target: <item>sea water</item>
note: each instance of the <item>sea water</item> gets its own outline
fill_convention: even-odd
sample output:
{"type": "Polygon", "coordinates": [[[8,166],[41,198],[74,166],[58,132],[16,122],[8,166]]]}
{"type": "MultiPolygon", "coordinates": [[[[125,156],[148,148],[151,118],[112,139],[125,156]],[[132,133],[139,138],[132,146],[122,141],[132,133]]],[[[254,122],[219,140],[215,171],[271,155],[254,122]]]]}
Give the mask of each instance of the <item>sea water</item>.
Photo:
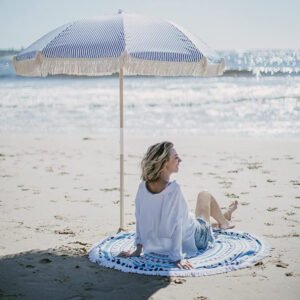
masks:
{"type": "MultiPolygon", "coordinates": [[[[186,132],[202,135],[225,135],[287,137],[300,138],[300,50],[253,50],[251,51],[228,51],[218,53],[226,59],[226,71],[223,76],[211,78],[185,77],[152,77],[132,76],[124,78],[124,107],[125,127],[127,131],[151,134],[159,132],[181,133],[186,132]]],[[[78,132],[83,134],[116,131],[119,127],[119,82],[117,76],[87,78],[83,77],[55,76],[43,78],[27,78],[16,76],[11,65],[11,57],[7,56],[0,58],[0,132],[37,132],[67,133],[78,132]]]]}

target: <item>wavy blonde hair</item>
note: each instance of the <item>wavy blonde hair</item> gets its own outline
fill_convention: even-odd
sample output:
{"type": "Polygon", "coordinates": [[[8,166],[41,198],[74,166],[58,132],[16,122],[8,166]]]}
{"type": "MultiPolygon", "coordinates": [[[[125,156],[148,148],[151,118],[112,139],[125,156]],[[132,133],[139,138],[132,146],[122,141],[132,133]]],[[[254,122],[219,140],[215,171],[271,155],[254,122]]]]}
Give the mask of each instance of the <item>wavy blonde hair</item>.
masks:
{"type": "Polygon", "coordinates": [[[153,182],[159,179],[162,169],[165,163],[169,160],[170,156],[171,150],[173,147],[173,143],[166,141],[159,143],[153,145],[149,147],[141,162],[141,166],[142,172],[141,179],[147,182],[153,182]]]}

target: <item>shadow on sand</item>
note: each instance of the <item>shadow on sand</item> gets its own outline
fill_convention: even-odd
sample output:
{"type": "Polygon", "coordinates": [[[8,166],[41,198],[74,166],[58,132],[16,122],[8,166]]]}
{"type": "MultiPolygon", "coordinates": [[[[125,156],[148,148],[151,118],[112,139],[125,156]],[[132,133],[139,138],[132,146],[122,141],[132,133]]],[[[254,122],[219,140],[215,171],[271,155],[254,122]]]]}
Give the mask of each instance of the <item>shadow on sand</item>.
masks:
{"type": "Polygon", "coordinates": [[[120,272],[115,270],[104,268],[89,261],[86,255],[69,256],[71,254],[61,253],[56,250],[49,249],[45,251],[32,251],[20,253],[15,255],[5,256],[0,258],[0,299],[89,299],[148,299],[160,289],[165,287],[171,284],[169,278],[140,275],[120,272]]]}

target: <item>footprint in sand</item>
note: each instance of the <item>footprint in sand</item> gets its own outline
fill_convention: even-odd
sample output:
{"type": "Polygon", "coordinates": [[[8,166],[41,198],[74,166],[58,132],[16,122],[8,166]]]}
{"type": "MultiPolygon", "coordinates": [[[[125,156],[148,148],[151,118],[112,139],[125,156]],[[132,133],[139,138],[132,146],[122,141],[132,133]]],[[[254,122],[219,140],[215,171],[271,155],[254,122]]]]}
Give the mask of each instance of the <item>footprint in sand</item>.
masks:
{"type": "Polygon", "coordinates": [[[211,175],[212,176],[216,175],[216,173],[212,172],[208,172],[207,175],[211,175]]]}
{"type": "Polygon", "coordinates": [[[296,180],[290,180],[290,184],[291,183],[293,184],[291,185],[298,186],[300,185],[300,181],[296,180]]]}
{"type": "Polygon", "coordinates": [[[268,222],[264,223],[266,226],[273,226],[275,224],[268,222]]]}
{"type": "Polygon", "coordinates": [[[286,268],[290,265],[279,260],[275,265],[277,267],[284,268],[286,268]]]}
{"type": "Polygon", "coordinates": [[[246,162],[247,167],[249,170],[253,170],[257,169],[262,168],[262,163],[258,162],[254,162],[252,163],[246,162]]]}
{"type": "Polygon", "coordinates": [[[285,275],[289,277],[299,277],[300,275],[300,274],[295,273],[291,272],[286,272],[285,275]]]}
{"type": "Polygon", "coordinates": [[[238,173],[240,171],[237,169],[233,170],[230,170],[226,172],[228,173],[238,173]]]}
{"type": "Polygon", "coordinates": [[[293,232],[289,234],[278,235],[270,234],[264,234],[263,236],[270,238],[276,238],[274,239],[281,238],[290,238],[299,237],[300,235],[298,233],[294,232],[293,232]]]}
{"type": "Polygon", "coordinates": [[[24,266],[26,267],[24,268],[27,268],[32,269],[36,267],[34,266],[29,264],[24,266]]]}
{"type": "Polygon", "coordinates": [[[199,175],[200,176],[204,174],[201,172],[196,172],[192,174],[197,175],[199,175]]]}
{"type": "Polygon", "coordinates": [[[43,264],[47,264],[53,262],[51,260],[47,258],[44,258],[40,260],[39,263],[43,264]]]}
{"type": "Polygon", "coordinates": [[[275,207],[270,207],[266,209],[268,210],[266,211],[272,212],[277,210],[279,208],[275,207]]]}
{"type": "Polygon", "coordinates": [[[54,232],[55,234],[66,235],[75,236],[75,234],[71,229],[67,228],[66,228],[62,230],[55,230],[54,232]]]}
{"type": "Polygon", "coordinates": [[[115,187],[113,188],[108,188],[100,189],[100,191],[109,192],[113,191],[117,191],[120,189],[115,187]]]}
{"type": "Polygon", "coordinates": [[[78,244],[83,246],[87,246],[89,244],[84,242],[78,241],[74,241],[76,242],[72,242],[69,244],[78,244]]]}
{"type": "Polygon", "coordinates": [[[80,201],[80,202],[85,203],[90,203],[94,202],[90,199],[88,199],[84,200],[80,201]]]}
{"type": "Polygon", "coordinates": [[[293,160],[295,158],[290,155],[286,155],[285,158],[287,160],[293,160]]]}
{"type": "Polygon", "coordinates": [[[225,196],[229,198],[231,198],[238,199],[239,197],[239,196],[233,193],[229,194],[231,193],[226,193],[225,196]]]}
{"type": "Polygon", "coordinates": [[[224,186],[222,187],[227,189],[231,187],[232,186],[232,182],[223,180],[224,181],[217,182],[222,185],[224,186]]]}
{"type": "Polygon", "coordinates": [[[182,284],[186,282],[186,279],[182,278],[174,277],[176,278],[172,277],[167,277],[169,278],[164,278],[163,281],[170,283],[178,284],[182,284]]]}
{"type": "Polygon", "coordinates": [[[70,173],[66,172],[62,171],[64,172],[61,172],[58,174],[63,176],[64,175],[68,175],[70,173]]]}
{"type": "Polygon", "coordinates": [[[265,264],[261,261],[258,262],[253,265],[256,267],[260,267],[261,269],[265,269],[266,268],[265,264]]]}
{"type": "Polygon", "coordinates": [[[296,213],[293,211],[289,212],[287,212],[286,215],[291,216],[295,215],[296,213]]]}
{"type": "Polygon", "coordinates": [[[7,178],[14,177],[8,174],[5,174],[0,177],[5,178],[7,178]]]}
{"type": "Polygon", "coordinates": [[[262,173],[265,174],[270,174],[271,172],[267,170],[262,170],[262,173]]]}

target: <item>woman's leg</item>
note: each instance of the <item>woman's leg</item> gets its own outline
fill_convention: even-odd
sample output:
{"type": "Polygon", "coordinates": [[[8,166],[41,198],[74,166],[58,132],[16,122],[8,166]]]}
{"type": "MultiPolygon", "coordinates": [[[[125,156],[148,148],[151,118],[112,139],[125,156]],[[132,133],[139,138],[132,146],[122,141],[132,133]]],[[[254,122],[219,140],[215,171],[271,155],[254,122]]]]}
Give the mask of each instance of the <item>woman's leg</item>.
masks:
{"type": "MultiPolygon", "coordinates": [[[[208,222],[210,222],[210,216],[212,216],[218,223],[221,229],[224,229],[233,228],[233,226],[224,216],[216,200],[212,195],[207,192],[203,191],[198,194],[197,202],[195,212],[196,217],[200,217],[204,219],[208,222]]],[[[230,217],[231,219],[231,215],[233,211],[231,211],[230,213],[230,217]]]]}

